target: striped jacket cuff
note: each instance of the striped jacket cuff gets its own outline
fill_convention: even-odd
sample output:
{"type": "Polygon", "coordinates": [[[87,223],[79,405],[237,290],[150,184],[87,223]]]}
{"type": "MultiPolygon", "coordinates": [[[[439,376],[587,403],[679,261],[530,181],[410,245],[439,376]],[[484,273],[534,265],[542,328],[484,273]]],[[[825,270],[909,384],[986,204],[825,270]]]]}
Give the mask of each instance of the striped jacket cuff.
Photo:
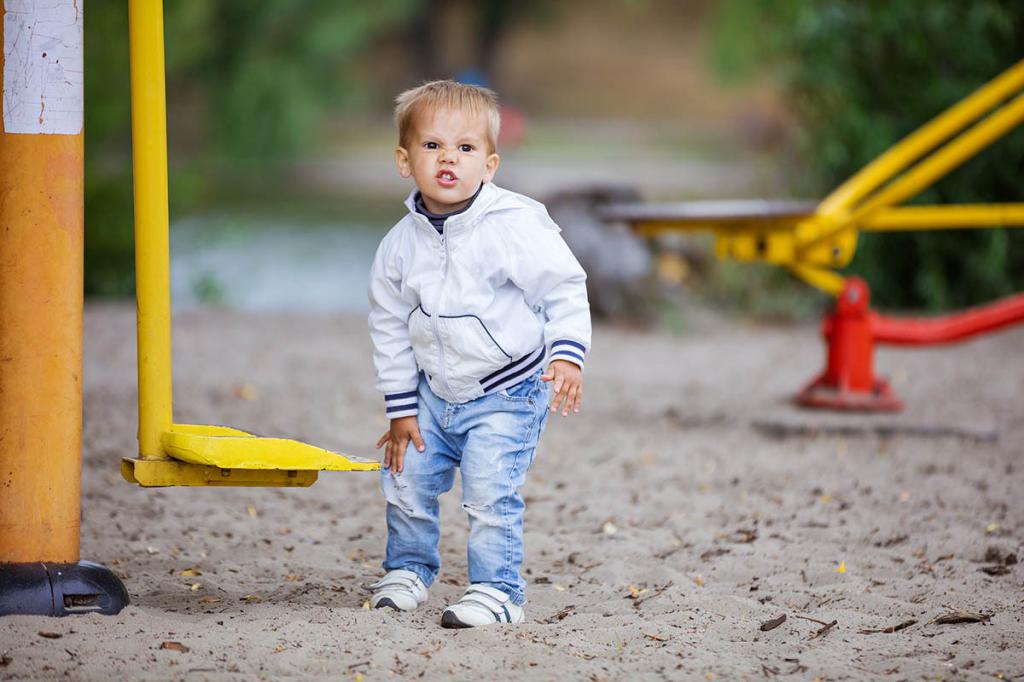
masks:
{"type": "Polygon", "coordinates": [[[584,360],[586,349],[584,345],[578,342],[570,340],[556,340],[551,345],[548,361],[549,363],[554,360],[563,360],[571,362],[578,365],[582,371],[584,367],[584,360]]]}
{"type": "Polygon", "coordinates": [[[386,416],[391,419],[410,416],[414,416],[418,414],[418,408],[417,389],[393,393],[385,395],[386,416]]]}

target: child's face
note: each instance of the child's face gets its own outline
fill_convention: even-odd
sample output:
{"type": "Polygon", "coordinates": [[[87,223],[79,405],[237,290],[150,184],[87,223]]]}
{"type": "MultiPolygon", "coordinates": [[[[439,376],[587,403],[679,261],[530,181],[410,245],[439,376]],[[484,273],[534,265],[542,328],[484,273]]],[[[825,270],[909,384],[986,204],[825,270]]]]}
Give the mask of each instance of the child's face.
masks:
{"type": "Polygon", "coordinates": [[[487,140],[487,123],[484,115],[460,110],[440,109],[421,113],[415,120],[409,142],[409,150],[399,146],[394,154],[401,176],[413,178],[422,196],[426,208],[434,213],[443,214],[459,210],[467,205],[482,183],[490,182],[499,164],[499,156],[490,150],[487,140]]]}

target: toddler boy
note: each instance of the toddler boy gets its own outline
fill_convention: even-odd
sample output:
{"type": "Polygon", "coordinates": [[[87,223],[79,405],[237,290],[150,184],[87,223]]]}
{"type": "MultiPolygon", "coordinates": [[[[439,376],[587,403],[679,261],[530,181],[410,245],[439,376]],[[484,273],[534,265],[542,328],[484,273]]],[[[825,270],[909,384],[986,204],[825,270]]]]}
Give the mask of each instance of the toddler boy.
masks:
{"type": "Polygon", "coordinates": [[[395,111],[400,140],[394,156],[401,176],[413,178],[416,187],[405,202],[409,212],[385,235],[374,258],[369,287],[371,332],[378,389],[383,392],[390,428],[376,444],[385,448],[381,480],[386,502],[388,536],[383,578],[373,585],[372,607],[411,610],[423,603],[440,567],[438,496],[452,488],[456,466],[462,470],[463,506],[469,518],[468,569],[470,586],[460,600],[443,611],[441,625],[460,628],[524,620],[525,583],[521,576],[524,501],[518,492],[533,458],[549,411],[579,412],[582,393],[582,370],[592,335],[584,273],[541,203],[491,184],[499,163],[496,145],[500,123],[496,97],[489,89],[438,80],[400,94],[395,111]]]}

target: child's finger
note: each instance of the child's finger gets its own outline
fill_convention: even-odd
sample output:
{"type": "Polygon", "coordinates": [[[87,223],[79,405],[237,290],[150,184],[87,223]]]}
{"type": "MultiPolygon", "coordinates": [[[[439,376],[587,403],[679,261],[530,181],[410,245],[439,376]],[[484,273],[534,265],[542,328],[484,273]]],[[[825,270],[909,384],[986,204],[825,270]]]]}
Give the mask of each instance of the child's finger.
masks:
{"type": "Polygon", "coordinates": [[[541,375],[541,380],[547,382],[553,380],[554,376],[555,375],[548,373],[546,373],[541,375]]]}
{"type": "Polygon", "coordinates": [[[377,442],[376,449],[380,449],[390,438],[390,431],[383,434],[377,442]]]}
{"type": "Polygon", "coordinates": [[[557,411],[558,407],[564,398],[564,393],[563,388],[565,379],[560,376],[555,379],[555,382],[552,387],[552,391],[553,395],[551,405],[551,411],[553,412],[557,411]]]}
{"type": "Polygon", "coordinates": [[[392,457],[393,470],[397,473],[401,473],[404,467],[404,454],[408,443],[408,439],[400,439],[400,442],[394,444],[394,451],[392,457]],[[401,442],[403,440],[406,442],[401,442]]]}
{"type": "Polygon", "coordinates": [[[385,451],[382,466],[385,469],[389,469],[391,465],[391,449],[389,444],[385,451]]]}
{"type": "Polygon", "coordinates": [[[400,456],[400,451],[397,443],[393,438],[388,445],[390,452],[391,469],[393,473],[399,473],[401,463],[400,456]]]}
{"type": "Polygon", "coordinates": [[[579,413],[582,402],[583,386],[581,385],[577,387],[575,400],[573,410],[575,413],[579,413]]]}
{"type": "Polygon", "coordinates": [[[418,429],[415,429],[412,433],[412,440],[416,448],[419,452],[423,452],[425,449],[425,444],[418,429]]]}
{"type": "Polygon", "coordinates": [[[398,446],[393,439],[387,443],[388,452],[391,464],[391,473],[398,473],[398,467],[399,463],[398,458],[398,446]]]}
{"type": "Polygon", "coordinates": [[[570,410],[575,403],[577,386],[573,385],[568,389],[567,393],[567,397],[563,408],[562,415],[563,417],[568,416],[570,410]]]}
{"type": "Polygon", "coordinates": [[[565,391],[557,391],[551,404],[551,411],[556,412],[558,411],[565,398],[565,391]]]}

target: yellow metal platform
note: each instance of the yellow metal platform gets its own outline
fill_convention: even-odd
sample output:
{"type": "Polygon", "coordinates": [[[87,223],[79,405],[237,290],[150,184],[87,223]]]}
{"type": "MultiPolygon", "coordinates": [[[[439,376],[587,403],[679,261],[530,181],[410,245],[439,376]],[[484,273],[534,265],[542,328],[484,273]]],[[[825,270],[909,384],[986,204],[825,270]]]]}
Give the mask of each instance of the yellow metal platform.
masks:
{"type": "Polygon", "coordinates": [[[135,221],[136,283],[138,311],[139,457],[122,459],[121,473],[127,481],[144,486],[275,486],[306,487],[316,482],[319,471],[376,471],[380,462],[336,453],[293,440],[264,437],[224,426],[173,424],[172,419],[171,336],[165,84],[162,2],[155,0],[129,0],[129,16],[135,221]]]}
{"type": "Polygon", "coordinates": [[[130,483],[136,483],[143,487],[190,486],[309,487],[318,480],[318,471],[278,470],[264,470],[226,469],[171,460],[150,460],[130,458],[123,458],[121,465],[121,472],[124,479],[130,483]]]}
{"type": "Polygon", "coordinates": [[[192,425],[174,424],[172,431],[163,433],[161,439],[163,450],[171,459],[125,458],[122,462],[122,475],[128,481],[147,487],[178,485],[195,486],[267,486],[306,487],[316,482],[319,471],[379,471],[379,461],[340,454],[290,439],[261,437],[234,428],[212,425],[192,425]]]}

